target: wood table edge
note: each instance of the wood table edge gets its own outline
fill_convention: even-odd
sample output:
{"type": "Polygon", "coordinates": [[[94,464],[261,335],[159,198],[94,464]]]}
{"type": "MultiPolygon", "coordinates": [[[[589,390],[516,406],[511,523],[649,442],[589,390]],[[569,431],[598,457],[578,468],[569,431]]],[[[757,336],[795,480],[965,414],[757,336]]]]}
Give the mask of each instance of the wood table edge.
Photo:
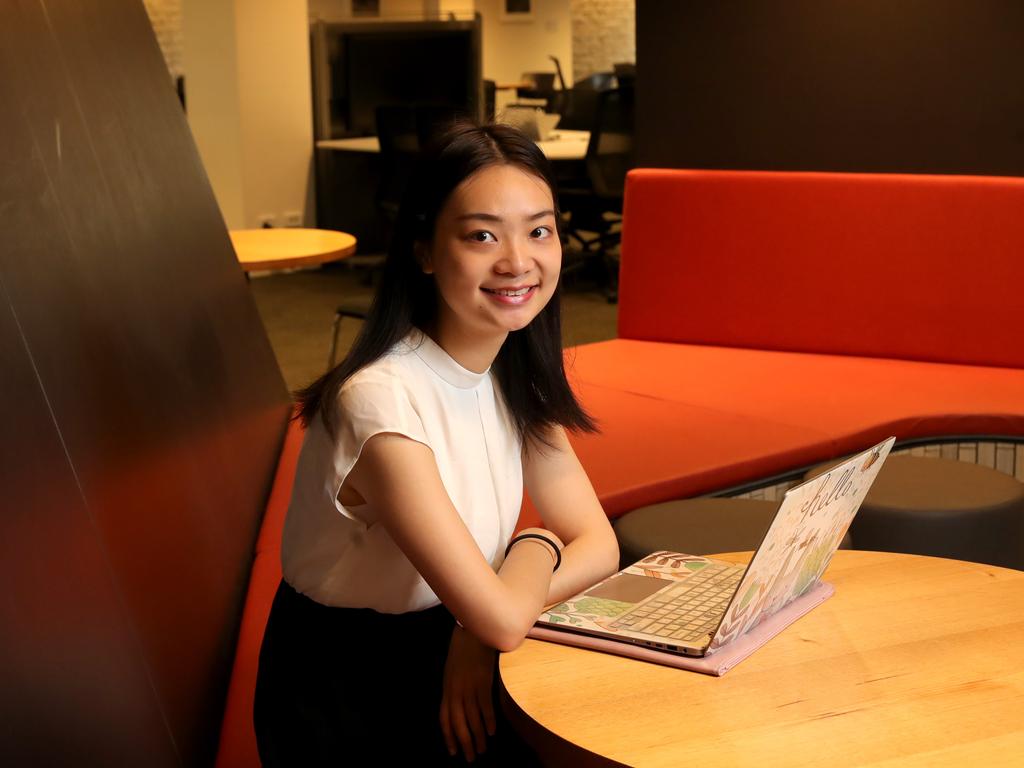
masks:
{"type": "Polygon", "coordinates": [[[307,256],[276,259],[270,259],[262,261],[238,261],[245,272],[265,270],[286,269],[320,265],[328,262],[340,260],[349,257],[355,252],[357,246],[355,242],[343,248],[337,249],[326,254],[312,254],[307,256]]]}
{"type": "Polygon", "coordinates": [[[543,726],[522,709],[507,690],[499,673],[497,677],[500,705],[510,725],[534,751],[545,766],[573,766],[573,768],[628,768],[627,764],[621,763],[600,755],[562,737],[543,726]]]}

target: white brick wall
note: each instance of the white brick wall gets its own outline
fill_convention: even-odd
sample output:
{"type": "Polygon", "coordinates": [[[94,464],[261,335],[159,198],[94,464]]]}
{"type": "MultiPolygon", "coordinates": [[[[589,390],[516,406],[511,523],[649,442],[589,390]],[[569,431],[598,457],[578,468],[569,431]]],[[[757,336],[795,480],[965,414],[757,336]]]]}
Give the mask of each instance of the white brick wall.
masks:
{"type": "Polygon", "coordinates": [[[143,0],[172,78],[183,74],[182,57],[182,23],[181,0],[143,0]]]}
{"type": "Polygon", "coordinates": [[[635,23],[635,0],[571,0],[573,60],[573,82],[596,72],[611,71],[614,63],[636,62],[635,23]]]}

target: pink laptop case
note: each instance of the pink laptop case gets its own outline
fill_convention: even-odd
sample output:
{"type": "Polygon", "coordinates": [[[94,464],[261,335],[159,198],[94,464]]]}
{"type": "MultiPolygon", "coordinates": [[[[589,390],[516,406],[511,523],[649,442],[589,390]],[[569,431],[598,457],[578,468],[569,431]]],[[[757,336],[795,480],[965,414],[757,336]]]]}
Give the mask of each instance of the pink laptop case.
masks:
{"type": "Polygon", "coordinates": [[[792,602],[731,642],[702,658],[697,658],[677,655],[629,643],[538,626],[533,626],[527,637],[610,653],[710,675],[721,676],[745,659],[784,629],[833,595],[834,589],[830,583],[822,582],[816,587],[792,602]]]}

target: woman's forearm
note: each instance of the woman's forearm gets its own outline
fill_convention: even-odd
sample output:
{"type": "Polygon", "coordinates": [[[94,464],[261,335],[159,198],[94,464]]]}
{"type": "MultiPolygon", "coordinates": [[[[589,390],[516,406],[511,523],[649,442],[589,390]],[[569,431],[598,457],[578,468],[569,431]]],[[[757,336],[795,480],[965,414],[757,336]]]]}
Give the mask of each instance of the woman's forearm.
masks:
{"type": "Polygon", "coordinates": [[[545,605],[558,603],[597,583],[617,570],[619,554],[617,542],[610,529],[606,532],[600,530],[577,537],[562,550],[562,566],[552,575],[545,605]]]}
{"type": "Polygon", "coordinates": [[[547,544],[534,540],[523,540],[514,545],[498,571],[498,577],[507,589],[507,603],[502,611],[510,623],[505,632],[507,636],[499,650],[509,650],[518,645],[543,609],[550,587],[554,562],[552,554],[547,544]]]}
{"type": "Polygon", "coordinates": [[[553,562],[547,545],[535,540],[524,540],[514,545],[498,572],[498,576],[509,591],[511,604],[507,615],[513,624],[505,632],[513,636],[508,638],[498,650],[509,650],[519,644],[545,606],[559,602],[591,586],[614,572],[618,566],[618,547],[613,533],[608,529],[581,535],[561,549],[562,560],[558,571],[551,573],[553,562]]]}

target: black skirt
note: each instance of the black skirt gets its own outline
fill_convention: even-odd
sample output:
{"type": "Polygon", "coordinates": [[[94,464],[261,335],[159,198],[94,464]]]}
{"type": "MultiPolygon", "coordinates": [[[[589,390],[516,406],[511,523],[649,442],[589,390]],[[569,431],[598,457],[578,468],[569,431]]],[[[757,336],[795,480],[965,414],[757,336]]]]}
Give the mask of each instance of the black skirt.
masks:
{"type": "MultiPolygon", "coordinates": [[[[464,757],[450,758],[441,730],[439,716],[444,670],[454,619],[444,606],[403,614],[383,614],[372,610],[328,607],[307,598],[282,581],[273,603],[260,654],[253,719],[263,768],[283,766],[465,765],[464,757]]],[[[494,702],[497,730],[488,740],[487,750],[472,763],[478,766],[531,766],[537,761],[504,718],[497,699],[498,683],[495,669],[494,702]]]]}

